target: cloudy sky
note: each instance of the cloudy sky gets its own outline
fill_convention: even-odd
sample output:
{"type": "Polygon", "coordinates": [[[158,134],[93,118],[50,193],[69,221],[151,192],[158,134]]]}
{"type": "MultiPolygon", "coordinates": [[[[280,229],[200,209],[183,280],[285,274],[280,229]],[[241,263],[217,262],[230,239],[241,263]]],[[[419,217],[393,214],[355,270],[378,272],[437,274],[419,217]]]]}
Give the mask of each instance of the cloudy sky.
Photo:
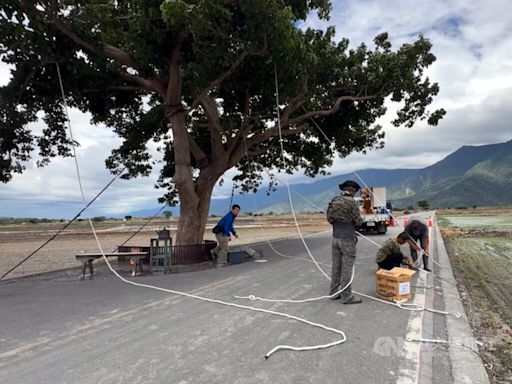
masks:
{"type": "MultiPolygon", "coordinates": [[[[436,128],[420,124],[410,129],[393,127],[388,123],[392,118],[393,106],[380,123],[386,128],[386,149],[368,153],[350,155],[346,162],[338,159],[330,170],[331,174],[348,173],[350,169],[379,168],[420,168],[434,163],[463,145],[480,145],[512,140],[512,52],[512,6],[509,0],[449,0],[414,1],[410,0],[334,0],[331,20],[326,23],[312,17],[306,25],[324,28],[329,24],[335,24],[338,38],[347,37],[354,46],[364,42],[370,45],[375,34],[387,31],[395,47],[422,34],[431,40],[437,61],[428,71],[428,77],[440,84],[441,90],[432,108],[444,107],[449,112],[436,128]]],[[[11,182],[0,186],[0,216],[71,218],[82,206],[74,162],[69,158],[55,160],[46,168],[36,168],[33,163],[28,164],[25,174],[15,176],[11,182]]],[[[103,127],[90,126],[88,117],[73,109],[71,119],[75,139],[79,141],[78,157],[86,198],[91,198],[113,177],[105,170],[104,159],[120,142],[116,136],[103,127]]],[[[159,209],[156,200],[160,193],[153,188],[157,174],[151,177],[128,181],[118,180],[111,186],[89,212],[90,215],[118,215],[142,209],[159,209]]],[[[230,193],[231,183],[226,183],[215,190],[215,196],[224,197],[230,193]]],[[[9,82],[9,69],[0,63],[0,85],[9,82]]],[[[292,182],[305,182],[304,177],[298,174],[291,177],[292,182]]]]}

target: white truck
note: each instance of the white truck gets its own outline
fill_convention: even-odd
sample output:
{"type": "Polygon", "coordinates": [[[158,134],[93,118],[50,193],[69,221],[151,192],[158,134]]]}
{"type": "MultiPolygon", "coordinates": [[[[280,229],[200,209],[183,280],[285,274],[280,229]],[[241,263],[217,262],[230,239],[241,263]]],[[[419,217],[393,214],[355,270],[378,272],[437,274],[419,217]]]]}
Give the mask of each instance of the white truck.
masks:
{"type": "Polygon", "coordinates": [[[389,208],[386,198],[386,187],[372,187],[366,188],[366,187],[361,190],[361,196],[355,198],[358,203],[362,217],[364,221],[363,225],[357,229],[369,231],[375,231],[380,234],[385,234],[391,221],[391,216],[388,210],[389,208]]]}

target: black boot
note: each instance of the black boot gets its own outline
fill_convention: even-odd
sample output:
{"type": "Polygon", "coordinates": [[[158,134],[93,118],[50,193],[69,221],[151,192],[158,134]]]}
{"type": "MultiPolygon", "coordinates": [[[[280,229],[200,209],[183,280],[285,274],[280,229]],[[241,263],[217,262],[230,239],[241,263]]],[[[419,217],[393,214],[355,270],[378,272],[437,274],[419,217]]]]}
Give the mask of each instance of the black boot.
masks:
{"type": "Polygon", "coordinates": [[[427,255],[423,255],[423,266],[425,271],[431,272],[431,269],[429,269],[428,264],[428,257],[427,255]]]}

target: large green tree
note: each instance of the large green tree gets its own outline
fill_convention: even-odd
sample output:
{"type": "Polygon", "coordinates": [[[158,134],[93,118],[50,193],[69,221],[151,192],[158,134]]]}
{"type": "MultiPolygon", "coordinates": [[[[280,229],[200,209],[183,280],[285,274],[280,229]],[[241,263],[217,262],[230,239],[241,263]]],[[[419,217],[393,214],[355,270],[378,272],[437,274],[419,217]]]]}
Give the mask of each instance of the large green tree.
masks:
{"type": "Polygon", "coordinates": [[[238,167],[236,180],[246,191],[259,187],[264,169],[304,170],[309,177],[323,171],[335,156],[382,146],[383,133],[375,121],[386,112],[386,99],[400,103],[394,124],[410,127],[418,120],[427,119],[429,124],[436,124],[445,112],[439,109],[430,113],[426,110],[439,88],[424,75],[424,70],[435,61],[429,41],[422,37],[393,51],[386,32],[376,36],[372,48],[363,44],[351,49],[347,40],[334,41],[334,27],[325,31],[298,27],[313,11],[322,19],[329,18],[330,2],[326,0],[4,0],[0,6],[0,53],[2,61],[13,66],[11,82],[0,90],[0,154],[0,179],[5,183],[24,169],[24,164],[37,149],[43,166],[54,156],[70,156],[56,63],[60,67],[69,105],[92,114],[92,124],[103,123],[125,140],[107,159],[107,166],[115,173],[126,167],[125,177],[147,175],[154,166],[160,167],[159,187],[165,190],[163,200],[180,204],[178,244],[201,242],[213,188],[229,168],[238,167]],[[275,71],[279,85],[281,123],[285,160],[281,158],[276,114],[275,71]],[[153,160],[147,150],[149,140],[160,142],[164,160],[153,160]],[[48,128],[36,134],[28,127],[41,116],[48,128]],[[312,123],[313,117],[330,140],[322,137],[312,123]]]}

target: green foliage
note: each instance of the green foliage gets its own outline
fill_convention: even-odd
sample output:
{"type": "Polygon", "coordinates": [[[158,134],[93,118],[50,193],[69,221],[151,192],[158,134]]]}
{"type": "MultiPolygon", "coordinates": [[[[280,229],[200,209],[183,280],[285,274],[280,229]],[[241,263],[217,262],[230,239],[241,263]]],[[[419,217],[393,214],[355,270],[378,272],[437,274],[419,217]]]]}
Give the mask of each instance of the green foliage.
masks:
{"type": "Polygon", "coordinates": [[[165,190],[163,200],[173,204],[177,202],[175,144],[179,128],[168,120],[174,113],[183,114],[189,141],[197,145],[197,154],[181,161],[193,168],[193,181],[198,182],[211,164],[218,168],[216,176],[235,165],[240,170],[234,180],[244,192],[260,187],[263,170],[275,168],[291,173],[301,167],[309,177],[324,172],[335,155],[382,147],[384,134],[375,121],[386,113],[385,101],[388,97],[401,105],[393,124],[411,127],[419,119],[435,125],[444,114],[444,110],[426,111],[440,88],[424,76],[424,70],[435,61],[430,42],[424,36],[393,51],[387,33],[377,35],[371,48],[363,44],[351,49],[347,40],[334,41],[334,27],[325,31],[296,28],[312,11],[328,20],[331,3],[327,0],[131,0],[122,2],[111,0],[36,0],[32,1],[4,0],[0,6],[0,56],[3,62],[14,66],[10,83],[0,89],[0,180],[7,183],[14,173],[20,173],[37,148],[41,157],[40,166],[46,165],[54,156],[70,156],[70,142],[65,133],[65,114],[61,103],[56,62],[61,71],[68,104],[92,115],[92,124],[104,123],[124,140],[107,160],[107,166],[115,173],[126,167],[125,178],[148,175],[157,164],[161,170],[158,186],[165,190]],[[286,161],[281,158],[276,127],[274,73],[277,69],[286,161]],[[162,165],[149,155],[147,143],[152,140],[161,143],[162,165]],[[42,133],[32,132],[28,125],[42,115],[47,127],[42,133]],[[217,117],[211,117],[200,95],[213,102],[217,117]],[[310,112],[327,137],[318,132],[306,111],[310,112]],[[220,130],[220,147],[215,145],[216,121],[220,130]],[[173,65],[179,65],[179,81],[172,77],[173,65]],[[250,159],[244,156],[246,143],[250,159]],[[178,59],[173,63],[173,51],[178,59]]]}
{"type": "Polygon", "coordinates": [[[169,218],[173,216],[173,215],[172,211],[164,211],[163,214],[166,218],[169,218]]]}
{"type": "Polygon", "coordinates": [[[420,208],[424,210],[428,210],[429,208],[429,203],[425,200],[421,200],[417,202],[417,204],[420,208]]]}

